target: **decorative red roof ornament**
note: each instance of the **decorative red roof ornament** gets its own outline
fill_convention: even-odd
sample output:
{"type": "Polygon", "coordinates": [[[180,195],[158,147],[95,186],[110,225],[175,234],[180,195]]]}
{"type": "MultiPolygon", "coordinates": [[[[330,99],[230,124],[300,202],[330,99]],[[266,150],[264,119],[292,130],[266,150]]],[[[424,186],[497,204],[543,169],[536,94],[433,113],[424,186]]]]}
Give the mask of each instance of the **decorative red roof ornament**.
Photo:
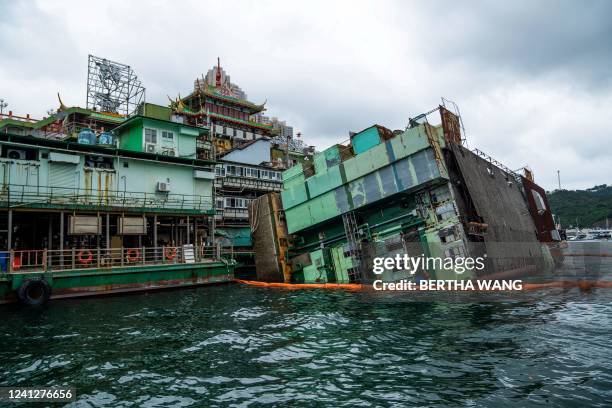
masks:
{"type": "Polygon", "coordinates": [[[221,70],[220,63],[220,59],[218,56],[218,62],[216,74],[216,87],[219,88],[221,87],[221,70]]]}

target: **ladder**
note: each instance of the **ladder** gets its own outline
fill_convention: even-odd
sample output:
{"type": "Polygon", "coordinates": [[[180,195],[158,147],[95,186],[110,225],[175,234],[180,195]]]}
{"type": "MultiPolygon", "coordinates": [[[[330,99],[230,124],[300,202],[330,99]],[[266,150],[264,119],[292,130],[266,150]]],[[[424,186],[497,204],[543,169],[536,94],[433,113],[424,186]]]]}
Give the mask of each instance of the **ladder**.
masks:
{"type": "Polygon", "coordinates": [[[353,267],[347,271],[350,283],[357,282],[361,282],[362,278],[361,273],[361,247],[356,219],[353,211],[342,214],[342,218],[349,251],[350,258],[352,259],[353,267]]]}

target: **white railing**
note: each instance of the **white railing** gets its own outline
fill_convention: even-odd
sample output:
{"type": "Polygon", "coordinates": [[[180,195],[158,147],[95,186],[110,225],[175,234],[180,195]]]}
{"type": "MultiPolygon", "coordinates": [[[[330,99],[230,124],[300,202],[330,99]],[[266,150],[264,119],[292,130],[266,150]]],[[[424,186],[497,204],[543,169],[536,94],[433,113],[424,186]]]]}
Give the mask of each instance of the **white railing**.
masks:
{"type": "Polygon", "coordinates": [[[156,265],[167,265],[193,263],[202,263],[222,260],[231,262],[233,258],[233,249],[219,246],[200,246],[186,245],[184,246],[145,247],[121,248],[76,248],[61,250],[16,250],[0,252],[0,268],[2,272],[11,273],[103,268],[156,265]]]}

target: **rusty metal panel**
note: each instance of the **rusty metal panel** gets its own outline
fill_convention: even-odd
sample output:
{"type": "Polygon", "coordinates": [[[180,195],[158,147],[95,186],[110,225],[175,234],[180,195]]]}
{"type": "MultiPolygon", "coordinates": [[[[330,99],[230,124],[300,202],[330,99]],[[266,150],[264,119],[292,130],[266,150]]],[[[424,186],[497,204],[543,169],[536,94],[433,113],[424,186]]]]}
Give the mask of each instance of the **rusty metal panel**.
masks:
{"type": "MultiPolygon", "coordinates": [[[[525,194],[527,203],[536,228],[538,240],[541,242],[550,242],[554,241],[552,233],[555,228],[554,222],[546,194],[544,189],[533,182],[533,181],[526,177],[521,177],[522,183],[525,190],[525,194]]],[[[532,179],[534,175],[530,172],[532,179]]]]}
{"type": "Polygon", "coordinates": [[[249,207],[249,211],[251,224],[251,231],[253,238],[253,246],[255,257],[256,272],[258,280],[269,282],[290,282],[291,278],[291,272],[289,266],[286,262],[288,247],[288,242],[287,229],[284,221],[280,215],[281,211],[281,205],[278,193],[269,193],[252,201],[249,207]]]}
{"type": "Polygon", "coordinates": [[[444,107],[439,106],[445,140],[452,141],[458,144],[461,144],[461,130],[460,121],[459,117],[444,107]]]}

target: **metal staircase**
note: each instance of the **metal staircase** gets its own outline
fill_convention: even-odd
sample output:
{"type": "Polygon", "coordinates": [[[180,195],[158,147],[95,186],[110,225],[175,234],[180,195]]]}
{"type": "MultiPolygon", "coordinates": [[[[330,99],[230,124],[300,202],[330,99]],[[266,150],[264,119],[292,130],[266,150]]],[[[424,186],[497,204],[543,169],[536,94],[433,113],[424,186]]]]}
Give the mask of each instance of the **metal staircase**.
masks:
{"type": "Polygon", "coordinates": [[[348,253],[351,259],[354,266],[347,271],[350,283],[362,281],[361,270],[361,243],[360,243],[358,227],[353,210],[348,212],[343,214],[342,216],[346,238],[347,238],[348,249],[348,253]]]}

